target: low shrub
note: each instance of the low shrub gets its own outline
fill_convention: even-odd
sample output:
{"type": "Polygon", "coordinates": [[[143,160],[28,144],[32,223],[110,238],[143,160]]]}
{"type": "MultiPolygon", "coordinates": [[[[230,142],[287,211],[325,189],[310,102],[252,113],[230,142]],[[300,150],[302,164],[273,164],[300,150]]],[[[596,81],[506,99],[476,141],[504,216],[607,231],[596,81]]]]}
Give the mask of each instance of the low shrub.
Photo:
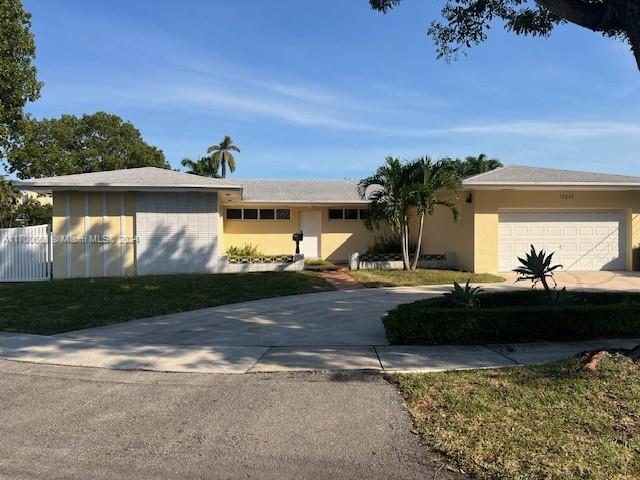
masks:
{"type": "Polygon", "coordinates": [[[557,305],[549,304],[544,292],[523,292],[484,293],[478,296],[481,308],[464,308],[451,306],[446,298],[440,297],[401,305],[387,314],[383,320],[387,336],[391,344],[425,345],[503,343],[545,340],[579,340],[606,337],[629,337],[640,336],[640,294],[623,293],[579,292],[573,294],[570,302],[557,305]]]}
{"type": "MultiPolygon", "coordinates": [[[[392,254],[401,255],[402,251],[401,246],[401,240],[399,236],[381,236],[375,238],[374,244],[369,246],[367,250],[362,254],[367,255],[392,254]]],[[[417,246],[412,242],[409,243],[409,252],[414,252],[417,246]]]]}
{"type": "Polygon", "coordinates": [[[327,260],[319,259],[305,259],[304,262],[305,267],[331,267],[335,265],[331,262],[327,260]]]}
{"type": "Polygon", "coordinates": [[[253,244],[246,244],[241,247],[233,246],[228,247],[226,251],[227,255],[234,256],[251,257],[264,255],[258,250],[258,246],[254,246],[253,244]]]}

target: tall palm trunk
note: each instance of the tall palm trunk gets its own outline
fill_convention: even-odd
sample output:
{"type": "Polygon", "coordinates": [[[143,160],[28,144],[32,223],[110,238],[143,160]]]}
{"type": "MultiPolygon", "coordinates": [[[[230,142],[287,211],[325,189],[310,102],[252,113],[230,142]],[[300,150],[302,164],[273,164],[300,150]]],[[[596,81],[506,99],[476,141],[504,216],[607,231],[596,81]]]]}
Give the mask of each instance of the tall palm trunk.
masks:
{"type": "Polygon", "coordinates": [[[226,178],[226,158],[223,151],[223,153],[221,157],[221,174],[222,178],[226,178]]]}
{"type": "Polygon", "coordinates": [[[417,244],[414,257],[411,264],[411,270],[416,270],[420,254],[423,231],[424,225],[425,214],[421,212],[420,216],[420,220],[417,244]]]}
{"type": "Polygon", "coordinates": [[[402,228],[402,235],[401,233],[402,241],[402,250],[403,266],[404,270],[410,270],[409,243],[409,232],[408,225],[405,223],[402,228]]]}

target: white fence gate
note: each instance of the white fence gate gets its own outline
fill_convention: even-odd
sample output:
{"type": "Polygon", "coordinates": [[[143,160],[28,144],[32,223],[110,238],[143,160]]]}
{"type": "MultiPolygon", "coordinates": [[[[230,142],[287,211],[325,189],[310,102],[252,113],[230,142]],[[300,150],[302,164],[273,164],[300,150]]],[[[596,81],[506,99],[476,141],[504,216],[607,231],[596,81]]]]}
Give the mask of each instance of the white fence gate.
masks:
{"type": "Polygon", "coordinates": [[[19,228],[0,229],[0,282],[46,281],[50,279],[51,275],[52,262],[51,233],[48,225],[35,226],[19,228]]]}

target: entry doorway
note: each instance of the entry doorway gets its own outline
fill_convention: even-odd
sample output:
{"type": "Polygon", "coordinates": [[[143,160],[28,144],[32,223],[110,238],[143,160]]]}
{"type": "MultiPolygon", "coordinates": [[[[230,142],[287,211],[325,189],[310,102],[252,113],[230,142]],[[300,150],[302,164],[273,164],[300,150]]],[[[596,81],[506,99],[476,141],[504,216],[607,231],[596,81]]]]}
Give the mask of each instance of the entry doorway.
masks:
{"type": "Polygon", "coordinates": [[[305,210],[300,212],[300,229],[303,233],[303,240],[300,245],[300,250],[305,258],[320,258],[320,242],[321,232],[322,212],[318,210],[305,210]]]}

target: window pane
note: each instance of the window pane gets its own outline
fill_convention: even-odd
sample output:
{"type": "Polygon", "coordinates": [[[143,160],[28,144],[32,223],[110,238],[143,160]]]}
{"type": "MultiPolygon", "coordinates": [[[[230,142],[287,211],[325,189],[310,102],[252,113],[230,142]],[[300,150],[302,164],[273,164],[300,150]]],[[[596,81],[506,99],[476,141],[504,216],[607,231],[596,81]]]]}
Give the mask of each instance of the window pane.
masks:
{"type": "Polygon", "coordinates": [[[359,213],[360,215],[360,219],[364,219],[362,220],[369,218],[369,211],[366,209],[360,209],[359,213]]]}
{"type": "Polygon", "coordinates": [[[343,219],[343,210],[341,209],[329,209],[329,219],[336,220],[340,219],[339,220],[343,219]]]}
{"type": "Polygon", "coordinates": [[[241,219],[242,217],[242,210],[240,209],[227,209],[227,219],[241,219]]]}
{"type": "Polygon", "coordinates": [[[263,220],[270,220],[275,218],[274,210],[272,209],[260,209],[260,219],[263,220]]]}
{"type": "Polygon", "coordinates": [[[257,219],[258,217],[258,210],[256,209],[245,209],[243,210],[244,214],[243,218],[246,219],[257,219]]]}
{"type": "Polygon", "coordinates": [[[276,212],[276,218],[280,220],[290,220],[291,216],[290,215],[290,209],[277,209],[276,212]]]}
{"type": "Polygon", "coordinates": [[[358,218],[358,210],[356,209],[345,209],[344,213],[345,217],[345,219],[350,220],[357,220],[358,218]]]}

